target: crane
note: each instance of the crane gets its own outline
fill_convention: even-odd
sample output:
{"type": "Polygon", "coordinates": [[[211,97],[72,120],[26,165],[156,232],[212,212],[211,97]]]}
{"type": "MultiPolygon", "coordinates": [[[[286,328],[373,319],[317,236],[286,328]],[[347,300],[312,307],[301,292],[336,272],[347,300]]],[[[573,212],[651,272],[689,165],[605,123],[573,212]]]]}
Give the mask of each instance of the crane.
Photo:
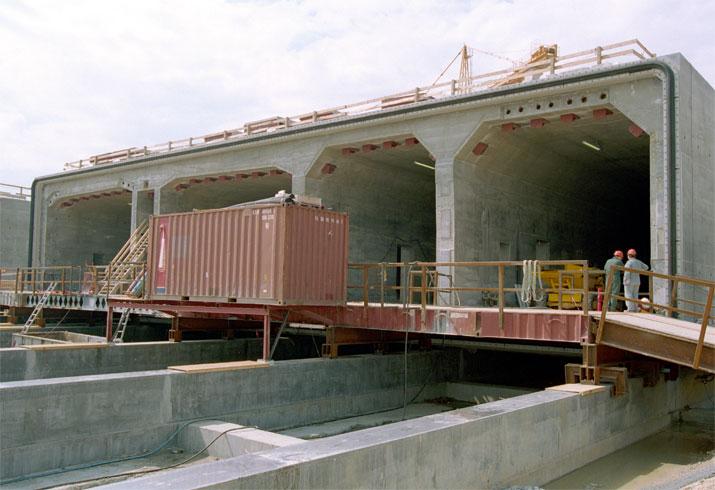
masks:
{"type": "Polygon", "coordinates": [[[465,43],[460,50],[454,57],[447,66],[440,74],[433,83],[432,86],[436,85],[458,58],[461,58],[459,76],[456,81],[455,90],[456,94],[470,93],[472,84],[471,75],[472,71],[471,62],[475,52],[479,53],[510,62],[514,68],[525,65],[526,63],[519,61],[491,52],[471,47],[465,43]]]}

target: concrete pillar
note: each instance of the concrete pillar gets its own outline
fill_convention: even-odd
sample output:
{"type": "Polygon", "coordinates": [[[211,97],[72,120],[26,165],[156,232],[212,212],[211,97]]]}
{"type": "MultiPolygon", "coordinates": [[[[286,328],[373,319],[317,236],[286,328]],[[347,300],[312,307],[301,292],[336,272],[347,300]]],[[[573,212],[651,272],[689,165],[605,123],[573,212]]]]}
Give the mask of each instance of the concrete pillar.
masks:
{"type": "Polygon", "coordinates": [[[136,227],[146,220],[154,211],[154,202],[153,191],[142,191],[135,189],[132,191],[131,210],[130,233],[134,231],[136,227]]]}
{"type": "Polygon", "coordinates": [[[318,178],[312,177],[305,174],[301,175],[292,175],[292,185],[291,192],[294,194],[315,197],[319,197],[319,186],[320,182],[318,178]]]}

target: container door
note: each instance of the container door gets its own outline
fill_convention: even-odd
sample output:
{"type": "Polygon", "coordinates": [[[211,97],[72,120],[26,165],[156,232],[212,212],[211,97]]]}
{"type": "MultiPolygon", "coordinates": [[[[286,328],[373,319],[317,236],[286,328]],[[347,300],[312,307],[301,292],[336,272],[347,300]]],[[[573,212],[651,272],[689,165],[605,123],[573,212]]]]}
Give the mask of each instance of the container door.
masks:
{"type": "Polygon", "coordinates": [[[155,244],[157,252],[155,255],[154,273],[154,293],[160,295],[166,294],[166,288],[167,276],[166,272],[168,259],[168,239],[169,217],[161,217],[158,221],[158,225],[156,231],[157,234],[155,244]]]}
{"type": "Polygon", "coordinates": [[[260,221],[259,242],[260,257],[259,274],[259,298],[264,299],[273,299],[275,295],[276,274],[275,267],[276,245],[276,217],[275,208],[261,209],[260,221]]]}

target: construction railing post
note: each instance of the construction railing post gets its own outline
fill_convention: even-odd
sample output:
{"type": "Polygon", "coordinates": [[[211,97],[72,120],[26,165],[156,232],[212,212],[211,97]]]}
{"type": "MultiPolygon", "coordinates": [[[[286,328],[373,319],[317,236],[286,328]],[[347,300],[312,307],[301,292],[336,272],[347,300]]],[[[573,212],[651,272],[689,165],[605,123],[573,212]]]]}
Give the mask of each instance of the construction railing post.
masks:
{"type": "Polygon", "coordinates": [[[112,262],[110,262],[107,270],[106,277],[105,276],[107,286],[106,287],[106,298],[107,302],[109,301],[110,289],[112,270],[112,262]]]}
{"type": "Polygon", "coordinates": [[[380,303],[382,307],[384,307],[385,295],[386,268],[386,267],[385,263],[381,263],[380,266],[381,267],[380,272],[380,303]]]}
{"type": "Polygon", "coordinates": [[[499,263],[498,270],[498,310],[499,308],[498,317],[499,327],[503,332],[504,326],[504,265],[499,263]]]}
{"type": "Polygon", "coordinates": [[[701,358],[704,340],[709,321],[712,305],[713,307],[713,298],[715,291],[715,286],[710,286],[706,302],[701,325],[700,333],[694,356],[693,365],[693,369],[699,369],[701,358]]]}
{"type": "Polygon", "coordinates": [[[113,308],[111,305],[107,305],[106,329],[106,341],[110,343],[112,339],[113,317],[113,308]]]}
{"type": "Polygon", "coordinates": [[[264,313],[263,322],[263,360],[267,362],[270,356],[270,314],[268,310],[264,313]]]}
{"type": "Polygon", "coordinates": [[[421,323],[422,327],[426,327],[426,317],[427,295],[427,266],[423,263],[421,266],[421,323]]]}
{"type": "Polygon", "coordinates": [[[608,272],[607,276],[606,285],[606,290],[604,298],[603,307],[600,318],[595,342],[597,344],[601,342],[607,312],[610,308],[611,290],[614,271],[613,266],[608,272]]]}
{"type": "MultiPolygon", "coordinates": [[[[678,279],[674,276],[673,280],[671,292],[670,303],[670,308],[677,308],[678,296],[678,283],[679,283],[678,279]]],[[[667,316],[672,317],[677,317],[677,313],[674,314],[673,310],[668,310],[667,316]]]]}
{"type": "Polygon", "coordinates": [[[584,262],[583,271],[583,287],[582,306],[584,315],[588,315],[590,307],[589,288],[589,279],[590,279],[589,275],[588,264],[584,262]]]}
{"type": "Polygon", "coordinates": [[[652,275],[648,275],[648,299],[652,306],[653,303],[653,297],[654,279],[652,275]]]}
{"type": "MultiPolygon", "coordinates": [[[[561,310],[562,308],[563,292],[562,294],[563,284],[563,270],[559,269],[557,274],[558,288],[558,310],[561,310]]],[[[547,304],[548,302],[548,295],[547,297],[547,304]]]]}
{"type": "Polygon", "coordinates": [[[369,303],[369,265],[364,263],[363,268],[363,305],[366,309],[369,303]]]}

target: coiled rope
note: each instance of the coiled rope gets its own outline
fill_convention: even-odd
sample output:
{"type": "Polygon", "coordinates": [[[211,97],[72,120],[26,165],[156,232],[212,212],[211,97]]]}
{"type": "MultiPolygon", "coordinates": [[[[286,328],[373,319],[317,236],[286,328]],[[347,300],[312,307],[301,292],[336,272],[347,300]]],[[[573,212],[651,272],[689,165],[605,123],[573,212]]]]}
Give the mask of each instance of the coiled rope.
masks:
{"type": "Polygon", "coordinates": [[[523,260],[523,278],[520,293],[520,298],[522,302],[528,306],[532,300],[536,302],[541,302],[544,298],[543,285],[541,275],[541,266],[538,260],[523,260]]]}

